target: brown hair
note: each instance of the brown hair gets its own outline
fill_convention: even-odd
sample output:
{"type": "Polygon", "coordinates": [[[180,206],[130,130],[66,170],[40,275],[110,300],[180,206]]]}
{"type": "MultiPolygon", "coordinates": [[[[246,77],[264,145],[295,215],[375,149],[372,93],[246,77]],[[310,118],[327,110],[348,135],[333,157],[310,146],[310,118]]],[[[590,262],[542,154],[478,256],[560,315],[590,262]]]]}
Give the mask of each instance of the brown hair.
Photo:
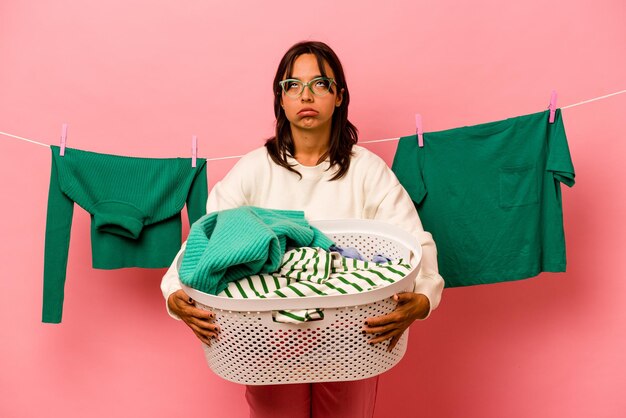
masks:
{"type": "Polygon", "coordinates": [[[274,111],[276,118],[276,124],[275,135],[267,140],[265,145],[270,156],[275,163],[301,176],[287,161],[287,154],[294,156],[295,150],[289,122],[281,106],[282,89],[279,83],[284,77],[288,78],[292,76],[294,62],[302,54],[313,54],[316,58],[322,76],[326,76],[324,62],[328,63],[333,72],[338,93],[343,89],[342,104],[335,109],[332,117],[329,150],[321,156],[319,162],[329,158],[331,167],[338,166],[338,170],[330,180],[335,180],[344,176],[348,170],[352,153],[352,146],[358,142],[358,130],[348,119],[349,93],[342,66],[339,59],[333,50],[326,43],[311,41],[303,41],[292,46],[284,55],[279,65],[273,82],[274,100],[274,111]]]}

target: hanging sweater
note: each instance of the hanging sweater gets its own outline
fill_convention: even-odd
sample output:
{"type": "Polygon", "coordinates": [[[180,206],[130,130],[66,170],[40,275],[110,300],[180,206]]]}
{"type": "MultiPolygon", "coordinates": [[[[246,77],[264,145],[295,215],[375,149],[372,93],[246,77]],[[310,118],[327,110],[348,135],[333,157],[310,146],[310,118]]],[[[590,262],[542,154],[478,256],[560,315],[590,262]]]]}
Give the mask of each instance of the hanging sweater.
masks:
{"type": "Polygon", "coordinates": [[[301,211],[280,211],[248,206],[236,208],[207,214],[192,225],[187,242],[186,249],[180,271],[181,282],[191,287],[210,294],[217,294],[227,287],[229,283],[249,275],[274,272],[279,268],[287,246],[293,247],[314,246],[327,249],[334,243],[317,229],[309,225],[301,211]]]}
{"type": "Polygon", "coordinates": [[[139,158],[102,154],[66,148],[64,157],[59,156],[59,146],[51,146],[52,158],[45,241],[44,269],[43,322],[61,323],[71,226],[74,202],[91,214],[92,266],[99,269],[114,269],[128,267],[161,268],[169,266],[181,245],[181,219],[180,212],[186,202],[190,223],[204,215],[207,195],[206,170],[206,160],[197,158],[197,168],[192,168],[190,158],[139,158]]]}
{"type": "MultiPolygon", "coordinates": [[[[438,272],[436,247],[431,235],[424,230],[412,201],[391,170],[381,158],[364,148],[354,145],[350,167],[345,176],[338,180],[329,181],[335,172],[334,168],[330,169],[328,160],[316,166],[303,166],[290,156],[289,163],[302,174],[302,178],[273,162],[263,146],[242,157],[229,173],[211,189],[207,203],[207,213],[247,205],[276,209],[293,210],[303,210],[308,221],[328,219],[374,219],[392,223],[412,233],[422,245],[422,262],[415,283],[414,292],[423,294],[429,298],[431,311],[439,305],[444,282],[438,272]]],[[[181,288],[179,280],[179,264],[185,249],[184,243],[176,258],[162,280],[161,287],[165,300],[174,292],[181,288]]]]}

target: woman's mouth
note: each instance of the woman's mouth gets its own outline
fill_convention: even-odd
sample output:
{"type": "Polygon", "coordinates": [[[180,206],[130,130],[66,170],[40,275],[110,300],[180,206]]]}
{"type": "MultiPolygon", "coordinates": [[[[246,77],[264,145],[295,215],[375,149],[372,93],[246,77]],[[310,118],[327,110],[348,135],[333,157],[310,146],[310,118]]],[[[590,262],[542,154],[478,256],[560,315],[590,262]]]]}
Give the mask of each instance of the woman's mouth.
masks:
{"type": "Polygon", "coordinates": [[[315,110],[310,108],[304,108],[297,113],[298,116],[303,117],[311,116],[315,116],[319,113],[315,110]]]}

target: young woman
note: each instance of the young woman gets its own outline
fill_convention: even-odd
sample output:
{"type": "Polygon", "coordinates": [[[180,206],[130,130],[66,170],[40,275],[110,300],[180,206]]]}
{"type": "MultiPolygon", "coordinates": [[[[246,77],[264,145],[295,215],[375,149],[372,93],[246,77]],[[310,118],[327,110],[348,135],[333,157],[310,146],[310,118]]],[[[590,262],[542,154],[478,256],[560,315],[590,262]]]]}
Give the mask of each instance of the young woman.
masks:
{"type": "MultiPolygon", "coordinates": [[[[369,341],[374,344],[389,340],[389,349],[393,348],[404,331],[417,319],[425,319],[439,303],[444,283],[438,272],[435,245],[430,234],[424,231],[413,203],[392,172],[380,157],[357,145],[357,130],[348,120],[349,93],[340,60],[326,44],[319,42],[301,42],[290,48],[281,60],[273,83],[276,132],[262,147],[245,155],[211,191],[207,204],[207,213],[246,205],[275,209],[302,210],[308,220],[335,219],[376,219],[395,224],[411,232],[421,242],[423,253],[421,266],[413,292],[397,294],[397,308],[388,315],[368,319],[363,328],[367,334],[381,334],[369,341]]],[[[378,377],[358,381],[285,385],[247,386],[246,397],[253,417],[323,417],[360,418],[373,416],[378,377]]],[[[208,344],[219,334],[219,328],[213,321],[215,314],[195,308],[190,298],[180,287],[177,268],[178,259],[184,251],[184,245],[164,277],[161,286],[170,315],[185,322],[202,342],[208,344]]]]}

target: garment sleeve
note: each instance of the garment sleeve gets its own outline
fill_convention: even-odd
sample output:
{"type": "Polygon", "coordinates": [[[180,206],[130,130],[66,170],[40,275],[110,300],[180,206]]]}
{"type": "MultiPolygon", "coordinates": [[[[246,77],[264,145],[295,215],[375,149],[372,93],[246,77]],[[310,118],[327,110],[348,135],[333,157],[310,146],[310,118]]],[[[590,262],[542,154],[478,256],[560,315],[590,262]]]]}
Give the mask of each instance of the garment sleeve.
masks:
{"type": "Polygon", "coordinates": [[[248,156],[244,156],[237,163],[227,174],[223,179],[215,184],[209,195],[207,202],[207,213],[234,208],[246,205],[250,205],[250,196],[253,191],[253,185],[248,183],[254,180],[254,170],[245,168],[249,165],[248,156]]]}
{"type": "MultiPolygon", "coordinates": [[[[244,183],[246,179],[250,177],[245,175],[245,158],[244,156],[220,182],[216,183],[205,202],[206,206],[206,213],[238,207],[248,204],[248,198],[245,193],[248,189],[244,183]]],[[[185,240],[168,270],[163,277],[161,283],[161,290],[165,299],[167,312],[173,319],[181,319],[170,310],[167,301],[171,294],[182,288],[180,283],[179,270],[183,258],[186,245],[185,240]]],[[[206,186],[206,171],[204,177],[206,186]]]]}
{"type": "Polygon", "coordinates": [[[562,183],[571,188],[575,182],[575,174],[564,127],[561,109],[557,109],[555,115],[554,123],[549,125],[550,133],[549,132],[548,155],[546,170],[552,172],[556,182],[562,183]]]}
{"type": "Polygon", "coordinates": [[[405,189],[415,205],[419,205],[427,194],[427,190],[423,181],[420,158],[416,136],[415,135],[407,137],[401,138],[398,143],[392,166],[392,169],[400,183],[405,189]]]}
{"type": "Polygon", "coordinates": [[[163,277],[160,285],[162,293],[165,299],[167,312],[174,319],[180,320],[180,318],[171,311],[167,303],[169,296],[178,290],[182,288],[180,283],[178,271],[180,266],[186,245],[186,241],[185,240],[171,265],[163,277]]]}
{"type": "Polygon", "coordinates": [[[375,182],[367,181],[368,184],[375,184],[375,188],[369,191],[368,195],[376,199],[375,219],[385,221],[396,225],[412,233],[417,239],[421,246],[422,254],[420,269],[416,278],[414,292],[424,294],[430,300],[430,311],[427,317],[439,305],[444,287],[444,281],[438,271],[437,254],[436,246],[431,234],[424,230],[420,219],[412,199],[391,170],[383,161],[378,168],[372,167],[367,174],[378,180],[375,182]]]}
{"type": "Polygon", "coordinates": [[[206,168],[206,161],[200,163],[201,167],[197,167],[198,172],[196,174],[193,181],[186,201],[189,223],[192,224],[206,213],[206,205],[208,192],[206,168]]]}
{"type": "Polygon", "coordinates": [[[58,148],[52,147],[52,158],[46,224],[44,254],[44,270],[42,322],[47,323],[60,323],[62,319],[66,273],[70,240],[70,236],[74,202],[64,194],[60,186],[56,160],[54,153],[58,152],[58,148]]]}

